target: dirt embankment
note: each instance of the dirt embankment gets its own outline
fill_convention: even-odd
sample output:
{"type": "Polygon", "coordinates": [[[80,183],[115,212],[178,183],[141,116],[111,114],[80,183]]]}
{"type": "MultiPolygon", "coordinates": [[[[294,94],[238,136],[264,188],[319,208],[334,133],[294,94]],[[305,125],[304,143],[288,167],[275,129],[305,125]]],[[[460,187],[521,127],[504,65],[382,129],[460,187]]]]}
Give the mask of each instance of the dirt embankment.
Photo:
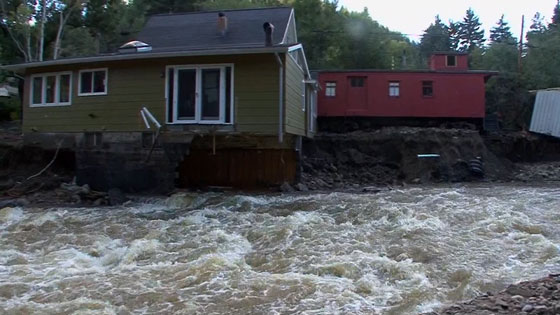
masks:
{"type": "Polygon", "coordinates": [[[493,151],[489,150],[484,140],[477,131],[465,129],[418,128],[404,127],[389,127],[369,132],[356,131],[349,133],[333,133],[321,134],[304,143],[304,149],[302,182],[312,189],[326,189],[352,187],[367,185],[392,185],[406,183],[459,182],[478,180],[510,180],[515,178],[515,166],[502,156],[498,157],[493,151]],[[473,160],[481,160],[483,174],[473,169],[473,160]]]}

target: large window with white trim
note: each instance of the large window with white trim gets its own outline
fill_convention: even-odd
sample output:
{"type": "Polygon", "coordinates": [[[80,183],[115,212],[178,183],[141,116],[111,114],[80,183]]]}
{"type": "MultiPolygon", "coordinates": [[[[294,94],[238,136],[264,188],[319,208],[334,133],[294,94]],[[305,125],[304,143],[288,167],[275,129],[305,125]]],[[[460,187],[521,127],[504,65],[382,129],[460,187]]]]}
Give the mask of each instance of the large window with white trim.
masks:
{"type": "Polygon", "coordinates": [[[72,76],[71,72],[60,72],[56,73],[51,73],[32,75],[31,78],[31,85],[30,106],[32,107],[49,106],[63,106],[71,104],[72,76]]]}
{"type": "Polygon", "coordinates": [[[222,64],[218,65],[197,65],[169,66],[167,69],[167,84],[166,93],[168,109],[167,119],[168,123],[203,124],[229,124],[233,122],[233,65],[229,64],[222,64]]]}
{"type": "Polygon", "coordinates": [[[79,83],[78,96],[107,95],[107,84],[108,72],[106,68],[101,69],[93,69],[81,70],[79,73],[79,83]]]}

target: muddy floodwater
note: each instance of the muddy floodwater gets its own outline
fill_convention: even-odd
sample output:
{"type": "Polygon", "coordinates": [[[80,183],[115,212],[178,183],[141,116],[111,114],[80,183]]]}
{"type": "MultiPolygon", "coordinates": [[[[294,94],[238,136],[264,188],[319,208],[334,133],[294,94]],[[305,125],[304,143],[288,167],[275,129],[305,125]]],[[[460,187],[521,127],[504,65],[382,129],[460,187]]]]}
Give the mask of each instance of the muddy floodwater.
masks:
{"type": "Polygon", "coordinates": [[[464,186],[396,189],[375,194],[325,193],[298,195],[237,195],[213,193],[176,195],[170,198],[138,201],[118,207],[94,208],[3,208],[0,212],[0,313],[5,314],[369,314],[412,314],[430,311],[444,304],[473,297],[484,292],[503,289],[506,285],[517,281],[537,278],[560,270],[560,188],[511,185],[468,185],[464,186]]]}

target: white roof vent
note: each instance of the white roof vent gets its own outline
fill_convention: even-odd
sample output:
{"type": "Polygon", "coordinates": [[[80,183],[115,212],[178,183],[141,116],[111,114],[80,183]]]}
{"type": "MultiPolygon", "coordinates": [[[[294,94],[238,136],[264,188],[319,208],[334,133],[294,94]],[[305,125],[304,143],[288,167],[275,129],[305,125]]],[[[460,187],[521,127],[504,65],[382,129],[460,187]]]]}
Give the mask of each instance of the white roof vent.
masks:
{"type": "Polygon", "coordinates": [[[119,47],[118,51],[121,53],[127,53],[144,52],[148,52],[152,50],[152,47],[148,44],[141,41],[138,41],[134,40],[136,41],[131,41],[126,43],[120,47],[119,47]]]}

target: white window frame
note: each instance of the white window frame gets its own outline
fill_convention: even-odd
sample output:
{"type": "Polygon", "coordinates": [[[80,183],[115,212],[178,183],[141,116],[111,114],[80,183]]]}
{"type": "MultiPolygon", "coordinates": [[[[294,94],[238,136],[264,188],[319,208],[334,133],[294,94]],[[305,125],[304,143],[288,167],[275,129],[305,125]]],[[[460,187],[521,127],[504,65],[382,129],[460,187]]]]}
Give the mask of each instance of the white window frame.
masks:
{"type": "Polygon", "coordinates": [[[336,92],[337,82],[333,81],[326,81],[325,84],[325,96],[328,97],[336,97],[336,92]]]}
{"type": "Polygon", "coordinates": [[[172,121],[169,123],[169,117],[166,117],[167,124],[215,124],[230,125],[234,124],[234,98],[234,64],[198,64],[196,65],[178,65],[166,66],[165,72],[166,74],[165,94],[166,102],[166,116],[168,115],[169,81],[169,69],[173,69],[173,114],[172,121]],[[202,86],[201,82],[203,69],[220,69],[220,112],[218,120],[202,120],[202,105],[201,98],[202,86]],[[195,106],[195,120],[178,120],[178,109],[177,105],[178,99],[178,71],[183,70],[190,70],[196,70],[196,76],[195,91],[196,95],[195,106]],[[227,67],[231,67],[230,98],[230,122],[225,122],[226,114],[225,110],[226,104],[226,83],[227,67]]]}
{"type": "Polygon", "coordinates": [[[79,71],[78,76],[78,96],[92,96],[107,95],[108,93],[108,80],[109,82],[108,73],[108,68],[98,68],[94,69],[84,69],[79,71]],[[94,88],[94,77],[93,72],[104,71],[105,73],[105,83],[104,81],[105,91],[103,92],[93,92],[94,88]],[[85,72],[91,72],[92,74],[91,90],[92,92],[87,93],[83,93],[81,92],[82,80],[82,73],[84,73],[85,72]]]}
{"type": "Polygon", "coordinates": [[[389,96],[392,97],[400,97],[400,81],[389,81],[389,96]]]}
{"type": "Polygon", "coordinates": [[[30,80],[29,107],[43,107],[64,106],[68,106],[72,104],[72,83],[73,85],[72,72],[70,71],[63,72],[57,72],[43,73],[31,75],[30,80]],[[60,77],[63,75],[69,75],[70,79],[69,86],[69,102],[60,102],[60,77]],[[55,101],[52,103],[46,103],[46,78],[50,76],[56,76],[55,87],[55,101]],[[33,103],[34,83],[36,77],[41,77],[41,103],[33,103]]]}
{"type": "Polygon", "coordinates": [[[301,108],[304,113],[306,111],[307,99],[307,91],[306,80],[302,80],[302,106],[301,108]]]}

